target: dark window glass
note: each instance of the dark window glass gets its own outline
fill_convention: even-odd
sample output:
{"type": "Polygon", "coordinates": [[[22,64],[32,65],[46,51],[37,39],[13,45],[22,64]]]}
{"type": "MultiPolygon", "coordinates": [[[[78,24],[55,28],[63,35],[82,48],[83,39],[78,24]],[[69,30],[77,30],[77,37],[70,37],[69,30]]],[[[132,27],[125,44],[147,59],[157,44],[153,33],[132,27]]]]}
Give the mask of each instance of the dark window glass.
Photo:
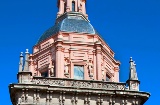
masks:
{"type": "Polygon", "coordinates": [[[48,71],[41,73],[41,76],[44,77],[48,77],[48,71]]]}
{"type": "Polygon", "coordinates": [[[72,1],[72,12],[75,12],[75,1],[72,1]]]}
{"type": "Polygon", "coordinates": [[[66,11],[66,3],[64,3],[64,14],[66,11]]]}
{"type": "Polygon", "coordinates": [[[110,78],[107,74],[106,77],[106,81],[110,81],[110,78]]]}

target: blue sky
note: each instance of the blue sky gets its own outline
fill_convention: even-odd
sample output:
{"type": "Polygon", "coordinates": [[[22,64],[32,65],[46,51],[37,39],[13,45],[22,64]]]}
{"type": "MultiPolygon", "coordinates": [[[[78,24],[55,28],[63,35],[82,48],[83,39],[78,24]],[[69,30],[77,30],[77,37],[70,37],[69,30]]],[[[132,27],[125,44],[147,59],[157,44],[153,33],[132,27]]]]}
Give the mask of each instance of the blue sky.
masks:
{"type": "MultiPolygon", "coordinates": [[[[160,92],[159,88],[160,86],[159,77],[160,71],[159,67],[160,63],[160,14],[160,0],[87,0],[87,12],[92,25],[96,28],[116,54],[115,58],[121,61],[120,72],[120,78],[121,82],[125,82],[128,78],[129,72],[129,59],[131,55],[136,62],[139,80],[141,81],[140,88],[141,91],[146,91],[151,93],[150,99],[144,105],[158,105],[160,92]]],[[[26,48],[29,48],[32,53],[32,46],[37,42],[38,38],[42,35],[45,30],[54,25],[55,20],[57,12],[56,0],[1,0],[0,7],[0,46],[1,50],[0,52],[1,58],[0,62],[1,66],[1,74],[0,99],[2,105],[11,105],[8,87],[10,83],[17,82],[16,76],[18,69],[19,55],[21,51],[25,51],[26,48]]]]}

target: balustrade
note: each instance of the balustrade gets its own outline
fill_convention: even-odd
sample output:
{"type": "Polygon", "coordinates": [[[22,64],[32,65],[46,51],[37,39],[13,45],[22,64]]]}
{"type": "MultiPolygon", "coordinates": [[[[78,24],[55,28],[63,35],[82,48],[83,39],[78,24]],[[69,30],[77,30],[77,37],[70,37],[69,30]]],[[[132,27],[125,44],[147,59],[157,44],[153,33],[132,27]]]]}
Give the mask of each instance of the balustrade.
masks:
{"type": "Polygon", "coordinates": [[[79,80],[59,78],[51,78],[37,77],[33,77],[33,81],[32,79],[31,83],[34,84],[46,85],[55,86],[66,87],[75,88],[94,89],[98,89],[113,90],[125,90],[125,87],[126,83],[122,83],[108,82],[103,81],[87,80],[79,80]]]}

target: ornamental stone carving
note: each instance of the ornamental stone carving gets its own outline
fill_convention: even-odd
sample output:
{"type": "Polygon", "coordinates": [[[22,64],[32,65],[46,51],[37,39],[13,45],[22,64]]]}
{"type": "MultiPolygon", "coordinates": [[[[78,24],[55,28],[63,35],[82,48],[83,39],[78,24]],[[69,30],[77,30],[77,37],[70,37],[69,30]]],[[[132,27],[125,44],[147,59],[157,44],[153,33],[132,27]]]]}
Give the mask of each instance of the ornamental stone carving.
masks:
{"type": "Polygon", "coordinates": [[[88,67],[89,72],[88,70],[89,73],[89,76],[92,80],[93,78],[93,61],[91,60],[89,60],[88,67]]]}
{"type": "Polygon", "coordinates": [[[69,59],[67,58],[65,58],[64,67],[64,73],[67,78],[69,75],[69,59]]]}
{"type": "Polygon", "coordinates": [[[82,88],[86,88],[101,89],[116,90],[125,90],[125,83],[115,83],[99,81],[96,82],[88,81],[75,80],[67,79],[51,78],[46,79],[38,77],[34,77],[32,81],[33,84],[49,85],[54,86],[62,86],[73,87],[82,88]]]}
{"type": "Polygon", "coordinates": [[[55,69],[54,67],[54,63],[53,62],[50,68],[50,76],[53,77],[54,77],[54,73],[55,69]]]}
{"type": "Polygon", "coordinates": [[[103,64],[102,65],[102,80],[104,80],[105,76],[105,68],[103,64]]]}

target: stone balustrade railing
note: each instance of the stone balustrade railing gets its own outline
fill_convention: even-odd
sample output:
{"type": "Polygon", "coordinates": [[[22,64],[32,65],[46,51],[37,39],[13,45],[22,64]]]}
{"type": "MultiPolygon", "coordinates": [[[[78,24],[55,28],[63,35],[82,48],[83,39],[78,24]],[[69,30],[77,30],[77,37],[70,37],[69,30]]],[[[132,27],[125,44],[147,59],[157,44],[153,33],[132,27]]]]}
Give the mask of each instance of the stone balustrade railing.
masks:
{"type": "Polygon", "coordinates": [[[44,85],[57,86],[64,87],[75,88],[79,89],[77,88],[92,89],[97,89],[112,90],[125,90],[126,83],[121,83],[109,82],[103,81],[87,80],[78,80],[63,78],[51,78],[37,77],[33,77],[33,79],[31,83],[36,84],[44,85]]]}

